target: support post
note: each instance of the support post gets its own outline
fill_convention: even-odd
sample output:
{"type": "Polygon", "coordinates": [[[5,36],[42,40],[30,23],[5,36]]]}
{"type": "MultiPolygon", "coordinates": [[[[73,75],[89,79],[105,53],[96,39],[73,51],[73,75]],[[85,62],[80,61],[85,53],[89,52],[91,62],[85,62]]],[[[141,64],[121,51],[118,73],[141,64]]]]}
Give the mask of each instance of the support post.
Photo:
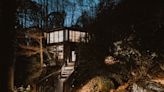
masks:
{"type": "Polygon", "coordinates": [[[42,68],[43,66],[43,48],[42,41],[42,37],[40,37],[40,64],[42,68]]]}

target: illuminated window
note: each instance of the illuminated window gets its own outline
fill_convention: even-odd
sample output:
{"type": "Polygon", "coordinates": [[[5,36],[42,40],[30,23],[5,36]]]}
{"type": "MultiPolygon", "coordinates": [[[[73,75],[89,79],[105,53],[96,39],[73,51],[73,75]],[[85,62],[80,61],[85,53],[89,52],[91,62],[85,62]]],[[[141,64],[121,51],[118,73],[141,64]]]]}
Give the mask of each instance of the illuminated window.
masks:
{"type": "Polygon", "coordinates": [[[76,61],[76,56],[75,51],[72,51],[72,61],[76,61]]]}
{"type": "Polygon", "coordinates": [[[85,38],[86,34],[85,32],[81,32],[81,37],[80,38],[82,42],[85,42],[85,38]]]}
{"type": "Polygon", "coordinates": [[[71,42],[80,42],[80,37],[81,39],[80,35],[80,32],[78,31],[70,31],[69,34],[69,38],[71,42]]]}
{"type": "Polygon", "coordinates": [[[54,36],[53,33],[50,33],[50,43],[53,43],[55,41],[53,40],[54,36]]]}
{"type": "Polygon", "coordinates": [[[58,32],[54,32],[54,42],[58,42],[58,32]]]}
{"type": "Polygon", "coordinates": [[[58,36],[58,42],[63,42],[63,31],[60,31],[58,32],[59,36],[58,34],[59,38],[58,36]]]}
{"type": "Polygon", "coordinates": [[[85,36],[86,39],[87,44],[89,41],[89,37],[88,33],[86,33],[86,38],[85,36]]]}
{"type": "Polygon", "coordinates": [[[47,43],[52,43],[63,42],[64,38],[63,35],[64,37],[63,32],[64,31],[57,31],[49,33],[51,35],[47,35],[47,43]],[[49,36],[50,36],[50,37],[49,38],[49,36]]]}
{"type": "Polygon", "coordinates": [[[76,31],[70,30],[71,31],[65,30],[65,34],[64,36],[64,31],[62,30],[58,31],[52,32],[48,34],[47,35],[47,43],[54,43],[63,42],[64,40],[67,41],[69,39],[69,41],[72,42],[88,42],[90,38],[89,38],[88,34],[89,33],[76,31]],[[69,36],[69,37],[68,39],[68,34],[69,36]],[[68,33],[69,31],[69,34],[68,33]]]}
{"type": "Polygon", "coordinates": [[[69,31],[69,40],[72,42],[74,42],[74,31],[69,31]]]}
{"type": "Polygon", "coordinates": [[[80,32],[76,31],[75,34],[75,42],[79,42],[80,40],[80,32]]]}

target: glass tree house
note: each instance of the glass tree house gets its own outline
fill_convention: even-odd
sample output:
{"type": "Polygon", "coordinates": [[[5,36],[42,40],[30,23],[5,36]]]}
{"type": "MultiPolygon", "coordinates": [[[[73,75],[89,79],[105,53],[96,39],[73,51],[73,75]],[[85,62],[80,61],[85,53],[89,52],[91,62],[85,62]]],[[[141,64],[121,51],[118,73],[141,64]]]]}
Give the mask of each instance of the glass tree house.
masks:
{"type": "Polygon", "coordinates": [[[89,40],[89,34],[86,32],[80,30],[69,28],[57,28],[59,29],[54,29],[50,31],[46,32],[46,47],[49,54],[50,52],[51,57],[53,58],[55,63],[59,65],[68,64],[75,64],[76,60],[77,62],[78,55],[77,57],[78,51],[78,43],[82,43],[80,42],[87,43],[89,40]]]}

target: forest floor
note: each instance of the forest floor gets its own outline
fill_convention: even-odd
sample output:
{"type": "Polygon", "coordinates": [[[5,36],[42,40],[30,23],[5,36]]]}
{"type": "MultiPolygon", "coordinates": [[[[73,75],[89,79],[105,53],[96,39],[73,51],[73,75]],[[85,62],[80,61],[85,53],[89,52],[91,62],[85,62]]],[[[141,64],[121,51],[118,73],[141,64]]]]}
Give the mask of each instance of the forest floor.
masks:
{"type": "Polygon", "coordinates": [[[104,67],[98,66],[97,67],[90,69],[83,69],[74,73],[70,79],[72,82],[71,86],[72,85],[74,85],[73,92],[164,92],[164,70],[158,65],[154,66],[154,69],[151,70],[146,72],[146,74],[142,74],[144,73],[138,68],[139,69],[133,69],[132,71],[128,71],[127,67],[126,69],[126,63],[125,65],[118,62],[119,63],[103,66],[104,67]],[[120,70],[119,68],[120,66],[120,70]]]}

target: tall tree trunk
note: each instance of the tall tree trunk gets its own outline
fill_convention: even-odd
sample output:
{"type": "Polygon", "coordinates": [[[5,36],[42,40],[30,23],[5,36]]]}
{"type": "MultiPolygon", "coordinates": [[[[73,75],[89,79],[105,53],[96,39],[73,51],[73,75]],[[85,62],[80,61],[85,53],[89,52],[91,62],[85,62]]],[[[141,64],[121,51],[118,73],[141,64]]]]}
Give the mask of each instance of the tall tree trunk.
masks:
{"type": "Polygon", "coordinates": [[[25,8],[24,13],[24,20],[25,18],[24,23],[24,28],[28,27],[27,26],[27,10],[25,8]]]}
{"type": "Polygon", "coordinates": [[[45,31],[49,30],[48,29],[48,0],[44,0],[45,7],[44,11],[45,9],[45,31]]]}
{"type": "Polygon", "coordinates": [[[13,90],[14,85],[13,78],[14,80],[13,75],[14,72],[13,71],[14,61],[13,63],[14,57],[14,45],[13,47],[14,41],[14,30],[15,18],[16,20],[15,16],[16,6],[15,8],[16,1],[14,0],[3,0],[3,1],[1,0],[0,4],[1,10],[0,9],[1,21],[0,19],[1,24],[1,28],[0,28],[2,33],[1,34],[0,38],[1,40],[1,51],[2,55],[0,55],[1,56],[0,60],[1,58],[0,66],[1,64],[0,69],[1,67],[0,72],[1,80],[0,82],[3,84],[0,84],[0,88],[1,86],[0,91],[1,92],[12,92],[13,90]]]}
{"type": "Polygon", "coordinates": [[[75,0],[72,7],[72,12],[71,21],[71,25],[72,27],[74,21],[75,9],[76,7],[75,0]]]}

